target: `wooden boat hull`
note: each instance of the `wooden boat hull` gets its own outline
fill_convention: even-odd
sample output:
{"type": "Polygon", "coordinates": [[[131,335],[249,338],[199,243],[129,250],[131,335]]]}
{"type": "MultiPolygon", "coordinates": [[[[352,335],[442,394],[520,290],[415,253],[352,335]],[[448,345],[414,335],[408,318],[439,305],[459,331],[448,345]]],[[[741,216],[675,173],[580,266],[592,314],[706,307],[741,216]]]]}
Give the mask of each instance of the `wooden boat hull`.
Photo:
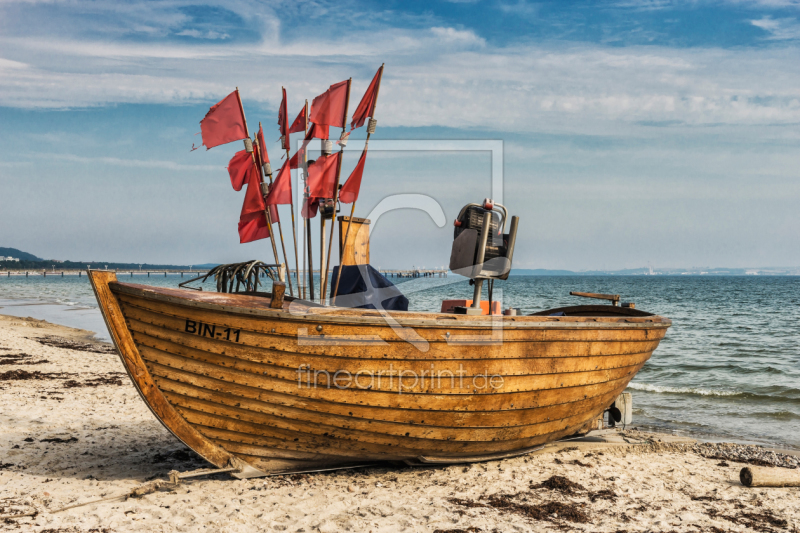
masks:
{"type": "Polygon", "coordinates": [[[612,403],[652,354],[670,325],[670,320],[631,309],[614,316],[541,316],[487,317],[432,313],[390,312],[387,319],[378,311],[315,307],[307,302],[285,302],[283,309],[270,309],[270,298],[237,294],[210,293],[118,283],[113,272],[91,271],[90,278],[109,330],[131,379],[154,414],[177,437],[217,467],[235,466],[251,475],[322,468],[381,460],[428,461],[460,461],[517,453],[577,432],[597,417],[612,403]]]}

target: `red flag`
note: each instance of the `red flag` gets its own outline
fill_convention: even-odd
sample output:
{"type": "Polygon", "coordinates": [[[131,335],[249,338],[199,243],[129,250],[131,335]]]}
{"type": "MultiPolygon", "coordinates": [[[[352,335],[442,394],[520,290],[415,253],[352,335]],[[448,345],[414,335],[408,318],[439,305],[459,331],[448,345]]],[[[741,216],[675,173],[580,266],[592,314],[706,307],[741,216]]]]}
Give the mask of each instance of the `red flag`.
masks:
{"type": "Polygon", "coordinates": [[[317,215],[319,204],[319,198],[308,198],[304,203],[301,209],[301,217],[308,219],[313,218],[317,215]]]}
{"type": "Polygon", "coordinates": [[[383,65],[378,70],[371,83],[367,89],[358,106],[354,112],[351,123],[351,131],[356,128],[363,126],[368,116],[373,118],[376,99],[383,71],[383,65]]]}
{"type": "Polygon", "coordinates": [[[270,187],[270,191],[265,201],[267,205],[271,206],[282,205],[287,205],[292,203],[291,174],[289,166],[290,165],[284,164],[274,182],[270,187]]]}
{"type": "Polygon", "coordinates": [[[321,156],[312,164],[308,165],[308,178],[307,182],[309,190],[309,196],[315,198],[333,198],[336,174],[341,152],[335,154],[326,156],[321,156]]]}
{"type": "Polygon", "coordinates": [[[326,125],[321,125],[314,123],[312,123],[307,133],[306,133],[304,146],[307,145],[310,140],[314,138],[322,139],[326,140],[329,139],[329,127],[326,125]]]}
{"type": "Polygon", "coordinates": [[[309,121],[316,124],[333,126],[338,127],[344,127],[345,116],[345,108],[348,92],[349,82],[346,80],[330,86],[328,90],[315,98],[313,100],[310,112],[309,121]]]}
{"type": "Polygon", "coordinates": [[[263,213],[254,213],[246,215],[241,215],[238,227],[240,238],[240,243],[245,243],[270,237],[269,231],[264,214],[263,213]]]}
{"type": "Polygon", "coordinates": [[[247,173],[247,188],[241,212],[241,216],[257,212],[263,213],[266,207],[264,201],[261,191],[260,182],[257,171],[253,165],[251,165],[247,173]]]}
{"type": "Polygon", "coordinates": [[[290,159],[288,163],[290,168],[291,169],[298,169],[302,165],[304,157],[304,147],[301,147],[290,159]]]}
{"type": "Polygon", "coordinates": [[[304,105],[301,111],[296,118],[288,130],[288,133],[305,132],[306,122],[306,105],[304,105]]]}
{"type": "Polygon", "coordinates": [[[341,203],[352,203],[357,200],[360,188],[365,162],[367,151],[367,149],[365,148],[356,166],[346,182],[339,192],[339,199],[341,203]]]}
{"type": "Polygon", "coordinates": [[[244,150],[236,153],[230,161],[227,168],[230,176],[232,186],[236,191],[240,191],[246,180],[248,170],[253,167],[252,157],[244,150]]]}
{"type": "Polygon", "coordinates": [[[234,91],[211,108],[204,118],[200,123],[203,143],[208,149],[216,146],[243,139],[248,136],[245,130],[243,115],[240,107],[238,93],[234,91]]]}
{"type": "Polygon", "coordinates": [[[262,165],[265,163],[269,163],[269,158],[264,138],[263,127],[259,123],[259,130],[257,134],[257,141],[260,149],[259,151],[262,165]]]}
{"type": "Polygon", "coordinates": [[[289,133],[287,125],[288,116],[287,105],[287,101],[285,88],[282,88],[282,99],[279,110],[278,117],[278,123],[280,130],[281,135],[284,137],[284,148],[289,148],[289,133]]]}
{"type": "Polygon", "coordinates": [[[269,205],[268,208],[269,206],[270,219],[272,224],[280,223],[280,219],[277,207],[276,205],[269,205]]]}

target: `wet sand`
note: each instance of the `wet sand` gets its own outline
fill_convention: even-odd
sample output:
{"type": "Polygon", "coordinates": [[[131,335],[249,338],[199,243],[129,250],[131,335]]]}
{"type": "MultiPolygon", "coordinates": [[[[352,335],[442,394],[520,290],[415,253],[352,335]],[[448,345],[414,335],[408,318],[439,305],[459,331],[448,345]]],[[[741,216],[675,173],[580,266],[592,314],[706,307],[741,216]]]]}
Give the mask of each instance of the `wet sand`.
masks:
{"type": "Polygon", "coordinates": [[[91,333],[30,319],[0,315],[0,515],[37,514],[29,517],[0,519],[0,529],[38,532],[207,531],[236,532],[259,531],[321,532],[344,531],[386,532],[405,531],[605,531],[798,531],[800,527],[800,488],[743,488],[737,477],[745,461],[796,466],[800,459],[754,446],[695,443],[690,439],[631,430],[599,434],[593,438],[554,444],[527,456],[478,464],[441,467],[377,466],[353,470],[235,480],[223,474],[171,486],[166,484],[145,496],[105,501],[56,512],[63,507],[124,495],[143,484],[166,479],[170,470],[185,471],[210,466],[180,443],[154,418],[131,384],[111,346],[93,342],[91,333]]]}

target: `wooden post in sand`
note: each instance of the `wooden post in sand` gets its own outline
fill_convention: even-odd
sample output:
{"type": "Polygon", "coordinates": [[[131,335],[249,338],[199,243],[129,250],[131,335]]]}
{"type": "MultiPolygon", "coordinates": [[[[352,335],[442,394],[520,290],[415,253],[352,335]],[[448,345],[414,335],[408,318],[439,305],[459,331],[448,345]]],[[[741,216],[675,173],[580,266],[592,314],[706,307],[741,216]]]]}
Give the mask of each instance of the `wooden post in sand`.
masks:
{"type": "Polygon", "coordinates": [[[740,480],[743,485],[750,487],[800,487],[800,469],[791,469],[775,467],[760,467],[751,466],[742,468],[740,475],[740,480]]]}

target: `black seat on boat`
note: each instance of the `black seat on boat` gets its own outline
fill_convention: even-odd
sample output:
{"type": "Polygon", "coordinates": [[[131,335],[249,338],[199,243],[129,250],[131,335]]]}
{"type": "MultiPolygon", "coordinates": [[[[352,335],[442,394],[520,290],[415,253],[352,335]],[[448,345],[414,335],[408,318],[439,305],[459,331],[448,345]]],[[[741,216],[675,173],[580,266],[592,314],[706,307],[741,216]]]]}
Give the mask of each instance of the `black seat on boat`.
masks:
{"type": "MultiPolygon", "coordinates": [[[[342,269],[335,305],[339,307],[392,310],[397,311],[408,311],[408,300],[393,283],[370,265],[345,265],[342,269]]],[[[331,297],[333,300],[339,266],[335,266],[332,273],[331,282],[331,297]]]]}

